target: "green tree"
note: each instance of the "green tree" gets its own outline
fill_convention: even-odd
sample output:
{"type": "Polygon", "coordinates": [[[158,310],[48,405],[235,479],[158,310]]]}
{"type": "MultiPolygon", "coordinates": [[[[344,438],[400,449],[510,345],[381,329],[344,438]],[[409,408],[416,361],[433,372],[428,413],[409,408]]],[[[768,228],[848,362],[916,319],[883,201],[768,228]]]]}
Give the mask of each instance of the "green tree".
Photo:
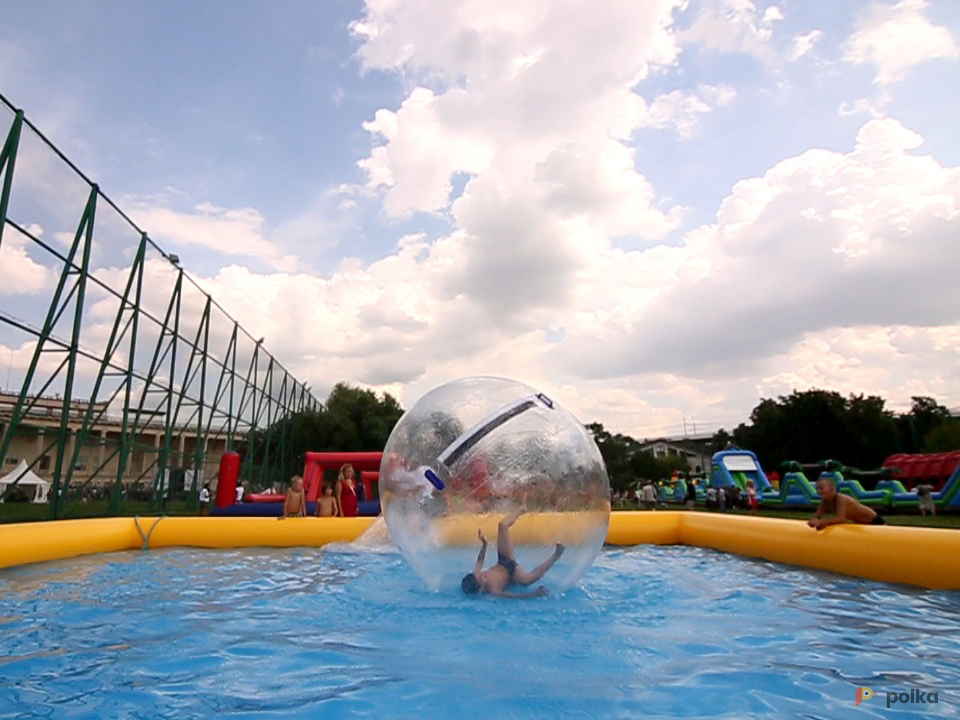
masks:
{"type": "Polygon", "coordinates": [[[892,428],[893,416],[885,407],[885,400],[876,396],[851,396],[846,398],[835,392],[815,389],[807,391],[797,391],[777,399],[762,399],[752,412],[749,424],[741,424],[733,433],[737,445],[754,451],[765,467],[779,467],[784,460],[815,461],[830,458],[861,467],[876,467],[897,448],[892,428]]]}
{"type": "Polygon", "coordinates": [[[911,412],[904,418],[907,424],[913,452],[935,452],[926,446],[926,439],[933,430],[951,419],[949,410],[938,403],[932,398],[924,396],[912,396],[911,412]]]}
{"type": "Polygon", "coordinates": [[[391,431],[403,414],[403,410],[395,399],[386,392],[381,400],[373,391],[351,386],[344,383],[337,383],[332,390],[324,406],[323,422],[324,436],[315,440],[326,446],[318,449],[337,451],[377,451],[382,450],[391,431]]]}
{"type": "Polygon", "coordinates": [[[607,431],[601,423],[594,422],[585,426],[592,433],[606,465],[608,475],[612,489],[619,491],[626,489],[634,479],[630,466],[630,460],[633,454],[638,452],[639,444],[634,438],[618,433],[613,435],[607,431]]]}
{"type": "Polygon", "coordinates": [[[650,452],[637,451],[630,458],[629,466],[631,473],[631,483],[648,480],[657,481],[670,478],[674,471],[678,471],[686,473],[688,469],[686,458],[681,455],[671,455],[661,458],[657,458],[650,452]]]}
{"type": "Polygon", "coordinates": [[[863,468],[878,467],[888,455],[895,451],[896,445],[893,422],[894,414],[885,408],[885,399],[876,396],[852,395],[847,400],[847,446],[842,460],[847,464],[863,468]]]}
{"type": "Polygon", "coordinates": [[[716,432],[709,442],[709,450],[711,454],[722,451],[732,444],[734,443],[734,437],[724,429],[721,429],[716,432]]]}
{"type": "Polygon", "coordinates": [[[949,418],[932,428],[924,438],[924,444],[928,452],[949,452],[960,450],[960,418],[949,418]]]}
{"type": "Polygon", "coordinates": [[[403,413],[403,409],[393,397],[386,393],[381,397],[369,390],[338,383],[333,389],[322,408],[292,414],[276,422],[269,428],[250,433],[246,442],[238,446],[241,454],[251,453],[252,463],[258,469],[252,473],[252,478],[260,485],[284,480],[303,469],[303,456],[306,451],[381,451],[390,433],[403,413]]]}

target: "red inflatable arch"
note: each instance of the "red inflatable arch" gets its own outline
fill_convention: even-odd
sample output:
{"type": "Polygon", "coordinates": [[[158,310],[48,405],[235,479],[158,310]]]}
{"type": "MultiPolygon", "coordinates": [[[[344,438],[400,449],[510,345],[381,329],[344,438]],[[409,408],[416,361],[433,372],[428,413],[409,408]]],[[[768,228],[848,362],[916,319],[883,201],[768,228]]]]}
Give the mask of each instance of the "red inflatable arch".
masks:
{"type": "MultiPolygon", "coordinates": [[[[362,479],[364,471],[379,471],[383,452],[306,452],[303,476],[307,502],[315,502],[322,489],[324,472],[328,470],[338,470],[344,464],[348,463],[352,465],[358,480],[362,479]]],[[[369,492],[371,488],[364,482],[366,492],[365,499],[370,500],[369,492]]]]}

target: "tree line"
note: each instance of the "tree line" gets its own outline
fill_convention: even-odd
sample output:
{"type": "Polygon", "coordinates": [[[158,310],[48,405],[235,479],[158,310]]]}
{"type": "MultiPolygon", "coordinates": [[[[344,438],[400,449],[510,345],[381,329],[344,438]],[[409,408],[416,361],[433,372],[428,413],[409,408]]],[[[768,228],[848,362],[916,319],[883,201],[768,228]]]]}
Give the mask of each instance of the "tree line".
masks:
{"type": "Polygon", "coordinates": [[[836,459],[848,465],[866,469],[879,467],[888,456],[898,453],[942,452],[960,449],[960,419],[951,417],[949,410],[930,397],[914,396],[909,413],[895,413],[886,408],[884,399],[878,396],[852,395],[845,397],[836,392],[813,389],[773,399],[762,399],[751,413],[749,423],[741,423],[730,436],[721,431],[715,445],[731,441],[738,446],[753,449],[766,467],[777,468],[786,460],[814,462],[824,459],[836,459]]]}
{"type": "Polygon", "coordinates": [[[252,473],[256,477],[263,477],[263,484],[287,481],[292,475],[302,472],[304,453],[308,451],[382,451],[390,433],[404,412],[398,401],[387,392],[380,396],[370,390],[351,386],[342,382],[336,384],[323,404],[317,409],[291,414],[275,422],[269,428],[252,431],[238,450],[245,460],[248,454],[254,466],[269,465],[267,475],[252,473]]]}
{"type": "MultiPolygon", "coordinates": [[[[910,412],[896,413],[888,409],[883,397],[858,395],[843,396],[837,392],[813,389],[775,398],[762,398],[746,421],[730,432],[723,428],[699,446],[706,456],[732,445],[755,451],[766,470],[778,469],[785,460],[813,462],[831,458],[862,469],[877,468],[888,456],[896,453],[937,452],[960,449],[960,419],[952,417],[948,409],[929,397],[913,397],[910,412]]],[[[284,417],[269,428],[252,433],[243,452],[253,452],[253,461],[276,467],[282,480],[301,469],[305,451],[382,451],[392,430],[404,411],[399,402],[388,393],[382,394],[338,382],[321,408],[284,417]],[[284,448],[283,455],[264,456],[267,447],[284,448]]],[[[599,421],[587,424],[604,458],[613,489],[623,490],[640,480],[668,478],[675,471],[688,470],[683,456],[656,458],[640,449],[644,443],[628,435],[608,432],[599,421]]]]}

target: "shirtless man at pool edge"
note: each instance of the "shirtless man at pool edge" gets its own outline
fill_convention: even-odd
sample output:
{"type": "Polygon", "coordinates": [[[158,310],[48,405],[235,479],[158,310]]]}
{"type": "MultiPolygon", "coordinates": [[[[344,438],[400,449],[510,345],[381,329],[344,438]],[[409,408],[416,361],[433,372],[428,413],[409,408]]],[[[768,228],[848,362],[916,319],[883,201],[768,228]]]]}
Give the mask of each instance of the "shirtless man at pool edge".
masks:
{"type": "Polygon", "coordinates": [[[843,524],[849,521],[860,524],[881,525],[887,524],[877,512],[861,503],[852,497],[837,493],[834,479],[831,475],[823,474],[818,479],[816,483],[817,490],[821,497],[821,501],[814,517],[808,521],[808,525],[820,531],[829,525],[843,524]],[[836,517],[828,519],[823,519],[824,513],[834,513],[836,517]]]}
{"type": "Polygon", "coordinates": [[[498,526],[498,562],[484,572],[483,568],[488,542],[480,529],[477,534],[481,542],[481,548],[473,571],[465,576],[460,584],[464,593],[471,594],[482,592],[509,598],[533,598],[547,595],[547,589],[541,585],[534,591],[518,593],[510,592],[505,589],[510,584],[529,586],[538,581],[554,564],[564,552],[564,545],[557,543],[554,554],[531,571],[526,570],[515,561],[510,535],[510,528],[524,511],[519,509],[502,520],[498,526]]]}

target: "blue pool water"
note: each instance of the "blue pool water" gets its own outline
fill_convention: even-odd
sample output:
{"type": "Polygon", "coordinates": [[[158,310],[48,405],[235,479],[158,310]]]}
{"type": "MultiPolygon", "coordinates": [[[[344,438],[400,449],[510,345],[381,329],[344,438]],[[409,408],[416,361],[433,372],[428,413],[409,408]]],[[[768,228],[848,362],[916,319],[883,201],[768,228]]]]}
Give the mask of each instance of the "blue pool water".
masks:
{"type": "Polygon", "coordinates": [[[956,716],[960,710],[960,594],[923,591],[837,577],[686,547],[647,547],[604,551],[578,586],[561,597],[524,601],[428,593],[396,552],[340,549],[209,551],[182,549],[97,556],[0,571],[0,717],[101,718],[197,718],[221,715],[249,718],[418,717],[589,717],[786,718],[888,717],[886,691],[938,691],[939,705],[897,705],[900,717],[956,716]],[[854,708],[856,687],[871,686],[877,696],[854,708]]]}

